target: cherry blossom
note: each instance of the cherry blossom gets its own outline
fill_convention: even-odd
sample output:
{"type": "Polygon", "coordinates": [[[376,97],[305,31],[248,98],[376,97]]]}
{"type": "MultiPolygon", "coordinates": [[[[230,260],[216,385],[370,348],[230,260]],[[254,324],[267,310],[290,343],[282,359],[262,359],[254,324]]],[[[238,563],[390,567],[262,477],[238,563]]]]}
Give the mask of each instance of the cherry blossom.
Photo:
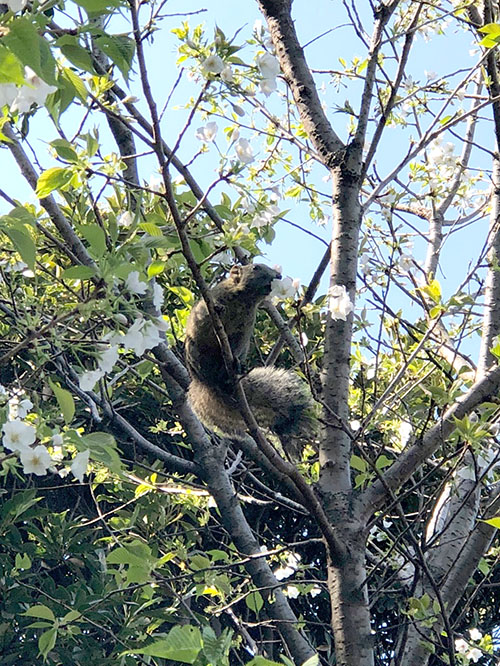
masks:
{"type": "Polygon", "coordinates": [[[17,95],[17,87],[13,84],[9,83],[0,84],[0,108],[6,105],[10,106],[13,102],[17,95]]]}
{"type": "Polygon", "coordinates": [[[82,483],[85,473],[86,475],[89,459],[90,450],[86,450],[77,454],[73,460],[71,466],[71,471],[76,478],[82,483]]]}
{"type": "Polygon", "coordinates": [[[351,301],[344,285],[335,285],[328,290],[329,302],[328,309],[332,318],[333,319],[346,321],[347,317],[354,309],[353,303],[351,301]]]}
{"type": "Polygon", "coordinates": [[[98,381],[104,376],[104,372],[100,369],[97,370],[89,371],[84,372],[79,378],[79,384],[80,388],[84,391],[92,391],[98,381]]]}
{"type": "Polygon", "coordinates": [[[197,129],[195,133],[195,137],[200,140],[206,143],[212,142],[215,138],[218,128],[217,124],[214,122],[209,122],[204,126],[197,129]]]}
{"type": "Polygon", "coordinates": [[[280,72],[280,67],[278,59],[274,56],[268,53],[264,53],[264,54],[257,57],[256,60],[257,66],[261,74],[264,79],[274,79],[280,72]]]}
{"type": "Polygon", "coordinates": [[[128,291],[138,295],[142,295],[146,293],[147,289],[147,283],[139,280],[139,271],[132,271],[128,276],[125,281],[125,285],[128,291]]]}
{"type": "Polygon", "coordinates": [[[123,226],[123,227],[127,226],[127,227],[132,225],[133,223],[133,217],[130,211],[125,211],[117,218],[117,222],[118,226],[123,226]]]}
{"type": "Polygon", "coordinates": [[[211,54],[202,64],[202,70],[204,74],[221,74],[225,67],[225,64],[221,57],[216,54],[211,54]]]}
{"type": "Polygon", "coordinates": [[[295,280],[290,277],[286,277],[282,279],[274,279],[271,284],[271,291],[270,296],[276,298],[280,299],[291,298],[295,297],[296,292],[300,285],[300,280],[295,279],[295,280]]]}
{"type": "Polygon", "coordinates": [[[234,82],[234,77],[232,69],[230,65],[226,65],[220,74],[220,78],[226,83],[230,83],[234,82]]]}
{"type": "Polygon", "coordinates": [[[48,469],[52,464],[52,460],[47,448],[43,445],[38,445],[33,449],[29,448],[21,449],[20,456],[20,460],[25,474],[29,474],[32,473],[38,476],[42,476],[46,474],[48,469]]]}
{"type": "Polygon", "coordinates": [[[10,11],[16,13],[22,10],[26,6],[27,2],[27,0],[6,0],[6,3],[10,11]]]}
{"type": "Polygon", "coordinates": [[[242,163],[246,164],[251,163],[254,159],[253,153],[252,149],[248,140],[241,137],[235,144],[235,150],[238,158],[242,163]]]}
{"type": "Polygon", "coordinates": [[[3,436],[2,443],[5,448],[11,451],[21,451],[27,449],[36,440],[36,431],[34,427],[21,421],[13,420],[5,423],[2,429],[4,434],[3,436]]]}
{"type": "Polygon", "coordinates": [[[164,295],[163,290],[159,284],[155,283],[152,288],[153,294],[152,300],[154,307],[159,311],[164,303],[164,295]]]}
{"type": "Polygon", "coordinates": [[[113,345],[100,354],[98,361],[99,370],[105,373],[111,372],[115,364],[118,359],[119,354],[118,345],[113,345]]]}
{"type": "Polygon", "coordinates": [[[25,66],[25,79],[29,85],[24,85],[19,88],[16,97],[11,106],[11,111],[22,113],[29,111],[32,105],[42,106],[45,104],[47,96],[57,90],[57,87],[48,84],[39,77],[30,67],[25,66]]]}

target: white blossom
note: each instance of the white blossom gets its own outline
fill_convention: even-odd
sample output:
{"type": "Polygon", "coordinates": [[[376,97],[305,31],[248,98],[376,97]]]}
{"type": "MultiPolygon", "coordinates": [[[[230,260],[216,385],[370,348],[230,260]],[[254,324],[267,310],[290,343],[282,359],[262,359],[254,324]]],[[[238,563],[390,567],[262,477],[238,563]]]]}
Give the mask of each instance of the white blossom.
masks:
{"type": "Polygon", "coordinates": [[[482,656],[482,654],[483,654],[481,650],[477,648],[472,648],[467,652],[466,657],[470,660],[475,663],[477,663],[482,656]]]}
{"type": "Polygon", "coordinates": [[[309,593],[312,596],[310,597],[315,597],[321,593],[321,589],[318,585],[314,585],[312,589],[311,589],[309,593]]]}
{"type": "Polygon", "coordinates": [[[52,460],[47,448],[43,445],[38,445],[33,449],[29,448],[21,449],[20,456],[20,460],[25,474],[29,474],[32,473],[38,476],[42,476],[46,474],[48,469],[52,464],[52,460]]]}
{"type": "Polygon", "coordinates": [[[56,433],[52,436],[51,440],[52,442],[52,446],[57,447],[58,447],[62,446],[63,442],[63,437],[60,433],[56,433]]]}
{"type": "Polygon", "coordinates": [[[137,318],[132,325],[121,341],[124,346],[133,349],[136,356],[143,356],[145,349],[150,349],[158,345],[161,341],[159,330],[153,323],[147,321],[142,318],[137,318]]]}
{"type": "Polygon", "coordinates": [[[107,373],[111,372],[115,364],[118,359],[119,353],[118,345],[112,345],[107,349],[99,355],[98,361],[98,365],[99,369],[102,373],[107,373]]]}
{"type": "Polygon", "coordinates": [[[264,53],[256,58],[257,66],[261,74],[264,79],[274,79],[280,72],[280,65],[278,59],[274,56],[268,53],[264,53]]]}
{"type": "Polygon", "coordinates": [[[201,141],[208,143],[214,140],[217,133],[218,127],[216,122],[210,122],[205,125],[197,129],[195,133],[195,137],[201,141]]]}
{"type": "Polygon", "coordinates": [[[21,451],[27,449],[36,440],[36,431],[34,427],[18,420],[9,421],[4,424],[2,429],[4,434],[3,436],[2,443],[5,448],[11,451],[21,451]]]}
{"type": "Polygon", "coordinates": [[[170,329],[170,324],[168,320],[162,316],[160,316],[155,320],[156,324],[156,328],[157,328],[159,332],[164,332],[170,329]]]}
{"type": "Polygon", "coordinates": [[[234,262],[234,258],[232,252],[229,250],[219,252],[211,258],[213,263],[219,264],[223,266],[231,266],[234,262]]]}
{"type": "Polygon", "coordinates": [[[125,211],[117,218],[117,222],[118,226],[128,227],[132,225],[133,223],[133,217],[130,211],[125,211]]]}
{"type": "Polygon", "coordinates": [[[252,149],[248,140],[241,137],[235,144],[235,150],[238,158],[242,163],[247,164],[252,162],[254,158],[252,149]]]}
{"type": "Polygon", "coordinates": [[[468,643],[463,639],[455,639],[455,650],[460,654],[464,654],[467,652],[468,648],[468,643]]]}
{"type": "Polygon", "coordinates": [[[157,174],[153,174],[149,179],[148,184],[148,188],[152,191],[158,193],[164,193],[164,181],[162,177],[157,174]]]}
{"type": "Polygon", "coordinates": [[[139,280],[139,271],[132,271],[127,277],[125,281],[125,285],[128,291],[135,294],[139,295],[143,295],[147,290],[147,283],[139,280]]]}
{"type": "Polygon", "coordinates": [[[296,598],[300,595],[300,591],[297,587],[293,585],[289,585],[286,589],[286,593],[289,598],[296,598]]]}
{"type": "Polygon", "coordinates": [[[0,397],[7,397],[8,395],[8,393],[5,387],[1,383],[0,386],[0,397]]]}
{"type": "Polygon", "coordinates": [[[411,423],[405,421],[401,421],[399,428],[399,434],[401,445],[405,446],[410,438],[413,430],[411,423]]]}
{"type": "Polygon", "coordinates": [[[100,369],[96,370],[83,372],[79,377],[79,386],[81,390],[86,391],[92,391],[98,381],[104,376],[104,372],[100,369]]]}
{"type": "Polygon", "coordinates": [[[164,295],[162,287],[158,283],[154,283],[152,289],[153,293],[152,300],[154,307],[159,311],[164,303],[164,295]]]}
{"type": "Polygon", "coordinates": [[[300,562],[300,555],[292,553],[289,553],[287,560],[287,564],[285,567],[281,567],[274,571],[274,574],[277,580],[282,580],[292,575],[296,570],[300,562]]]}
{"type": "Polygon", "coordinates": [[[33,407],[33,403],[28,399],[24,399],[19,402],[17,409],[17,416],[21,419],[25,418],[29,412],[30,412],[33,407]]]}
{"type": "Polygon", "coordinates": [[[414,267],[414,260],[412,256],[404,253],[400,257],[397,263],[397,267],[401,272],[405,272],[407,273],[411,271],[414,267]]]}
{"type": "Polygon", "coordinates": [[[48,84],[39,77],[30,67],[25,66],[25,79],[29,85],[24,85],[19,88],[16,97],[11,106],[11,111],[22,113],[29,111],[32,105],[43,106],[48,95],[56,91],[57,87],[48,84]]]}
{"type": "Polygon", "coordinates": [[[234,82],[234,78],[232,69],[230,65],[226,65],[220,74],[220,78],[226,83],[230,83],[234,82]]]}
{"type": "Polygon", "coordinates": [[[216,54],[212,54],[203,62],[201,67],[204,74],[219,74],[225,69],[225,64],[221,57],[216,54]]]}
{"type": "Polygon", "coordinates": [[[17,88],[15,84],[5,83],[0,85],[0,108],[6,105],[10,106],[13,102],[16,97],[17,93],[17,88]]]}
{"type": "Polygon", "coordinates": [[[27,2],[27,0],[6,0],[6,3],[10,11],[16,13],[22,10],[26,6],[27,2]]]}
{"type": "Polygon", "coordinates": [[[275,90],[276,92],[277,86],[276,79],[264,79],[260,81],[259,86],[262,93],[268,98],[275,90]]]}
{"type": "Polygon", "coordinates": [[[482,640],[481,639],[483,635],[482,632],[477,629],[478,628],[474,628],[469,630],[469,633],[471,640],[476,641],[482,640]]]}
{"type": "Polygon", "coordinates": [[[73,460],[71,466],[71,471],[76,478],[82,483],[85,473],[86,475],[89,459],[90,450],[86,450],[77,454],[73,460]]]}
{"type": "Polygon", "coordinates": [[[346,321],[347,317],[354,309],[353,303],[351,301],[344,285],[335,285],[328,290],[329,301],[328,308],[332,319],[346,321]]]}
{"type": "Polygon", "coordinates": [[[28,265],[25,262],[21,261],[16,261],[14,262],[6,265],[3,270],[7,273],[10,272],[24,272],[27,267],[28,269],[28,265]]]}
{"type": "Polygon", "coordinates": [[[273,280],[271,284],[271,289],[270,296],[276,298],[280,299],[291,298],[295,297],[297,289],[297,281],[292,279],[291,277],[286,277],[281,279],[279,278],[273,280]]]}
{"type": "Polygon", "coordinates": [[[359,268],[362,274],[366,276],[370,274],[371,272],[371,268],[370,264],[371,260],[370,254],[366,252],[362,254],[359,258],[358,262],[359,268]]]}
{"type": "Polygon", "coordinates": [[[436,79],[438,76],[438,75],[435,71],[431,70],[427,71],[426,69],[424,72],[424,73],[428,82],[429,81],[436,79]]]}
{"type": "Polygon", "coordinates": [[[267,226],[273,222],[281,213],[277,205],[270,205],[256,216],[252,219],[251,226],[258,229],[267,226]]]}

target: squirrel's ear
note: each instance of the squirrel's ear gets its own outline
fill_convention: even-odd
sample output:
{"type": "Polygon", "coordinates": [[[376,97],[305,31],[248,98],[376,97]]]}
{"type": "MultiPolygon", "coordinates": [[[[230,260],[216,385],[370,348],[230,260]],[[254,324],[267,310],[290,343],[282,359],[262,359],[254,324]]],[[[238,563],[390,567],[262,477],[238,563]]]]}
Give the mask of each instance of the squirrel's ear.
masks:
{"type": "Polygon", "coordinates": [[[235,265],[231,267],[229,274],[230,279],[232,279],[235,283],[239,283],[241,279],[242,275],[242,267],[238,265],[235,265]]]}

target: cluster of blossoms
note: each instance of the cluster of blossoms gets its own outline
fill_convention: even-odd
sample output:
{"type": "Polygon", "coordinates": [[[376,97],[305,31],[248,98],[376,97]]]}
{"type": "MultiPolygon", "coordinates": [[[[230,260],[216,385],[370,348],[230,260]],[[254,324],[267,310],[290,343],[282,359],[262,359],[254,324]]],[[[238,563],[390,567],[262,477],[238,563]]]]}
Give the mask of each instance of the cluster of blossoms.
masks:
{"type": "MultiPolygon", "coordinates": [[[[455,639],[455,650],[460,654],[464,656],[468,660],[477,663],[483,655],[483,651],[476,647],[471,648],[469,644],[466,640],[462,639],[455,639]]],[[[482,633],[476,628],[469,630],[470,639],[473,641],[479,641],[482,637],[482,633]]]]}
{"type": "Polygon", "coordinates": [[[234,75],[231,66],[225,62],[218,54],[212,54],[204,60],[201,66],[202,72],[205,76],[212,75],[219,75],[222,81],[226,83],[232,83],[234,80],[234,75]]]}
{"type": "Polygon", "coordinates": [[[12,113],[24,113],[30,110],[32,105],[43,106],[48,95],[55,92],[58,88],[48,84],[39,77],[30,67],[25,66],[25,79],[28,84],[18,87],[14,84],[8,83],[0,84],[0,108],[7,105],[12,113]]]}
{"type": "Polygon", "coordinates": [[[260,91],[267,97],[276,90],[277,86],[276,79],[280,72],[280,67],[278,59],[269,53],[265,52],[264,54],[260,55],[256,58],[256,63],[260,73],[263,77],[260,83],[260,91]]]}
{"type": "Polygon", "coordinates": [[[454,176],[457,170],[458,159],[454,152],[455,148],[454,144],[450,142],[442,143],[440,136],[429,145],[429,149],[427,157],[429,167],[428,172],[428,185],[431,192],[439,191],[443,184],[447,184],[454,176]]]}
{"type": "MultiPolygon", "coordinates": [[[[53,467],[54,462],[46,446],[41,444],[34,446],[36,439],[36,428],[31,424],[23,421],[34,405],[29,399],[18,400],[14,398],[9,401],[9,420],[2,425],[2,444],[5,450],[18,454],[25,474],[34,474],[38,476],[46,475],[48,470],[53,467]]],[[[77,454],[71,463],[71,472],[81,483],[87,469],[89,458],[89,450],[77,454]]],[[[60,447],[62,443],[62,437],[59,433],[52,436],[52,443],[54,447],[60,447]]],[[[4,387],[0,387],[2,396],[6,396],[7,392],[4,387]]]]}
{"type": "MultiPolygon", "coordinates": [[[[280,567],[273,572],[277,580],[280,581],[290,577],[296,572],[300,564],[301,558],[300,554],[288,553],[286,565],[280,567]]],[[[288,585],[284,590],[285,594],[290,598],[298,598],[300,591],[296,585],[288,585]]],[[[321,588],[317,585],[313,585],[313,587],[309,590],[309,594],[314,597],[321,593],[321,588]]]]}

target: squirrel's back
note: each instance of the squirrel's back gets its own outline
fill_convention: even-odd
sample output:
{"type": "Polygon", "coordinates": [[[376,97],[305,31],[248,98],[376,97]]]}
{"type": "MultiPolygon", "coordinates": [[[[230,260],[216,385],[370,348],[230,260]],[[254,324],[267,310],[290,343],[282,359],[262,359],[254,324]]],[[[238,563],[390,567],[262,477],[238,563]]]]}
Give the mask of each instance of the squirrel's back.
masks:
{"type": "MultiPolygon", "coordinates": [[[[293,371],[269,367],[260,367],[252,370],[241,380],[246,397],[259,425],[269,428],[279,436],[289,435],[303,437],[312,434],[312,399],[306,385],[293,371]]],[[[206,386],[194,377],[189,388],[189,400],[195,412],[203,423],[209,427],[216,427],[229,436],[245,433],[246,426],[235,400],[231,397],[212,390],[207,390],[206,386]]]]}

